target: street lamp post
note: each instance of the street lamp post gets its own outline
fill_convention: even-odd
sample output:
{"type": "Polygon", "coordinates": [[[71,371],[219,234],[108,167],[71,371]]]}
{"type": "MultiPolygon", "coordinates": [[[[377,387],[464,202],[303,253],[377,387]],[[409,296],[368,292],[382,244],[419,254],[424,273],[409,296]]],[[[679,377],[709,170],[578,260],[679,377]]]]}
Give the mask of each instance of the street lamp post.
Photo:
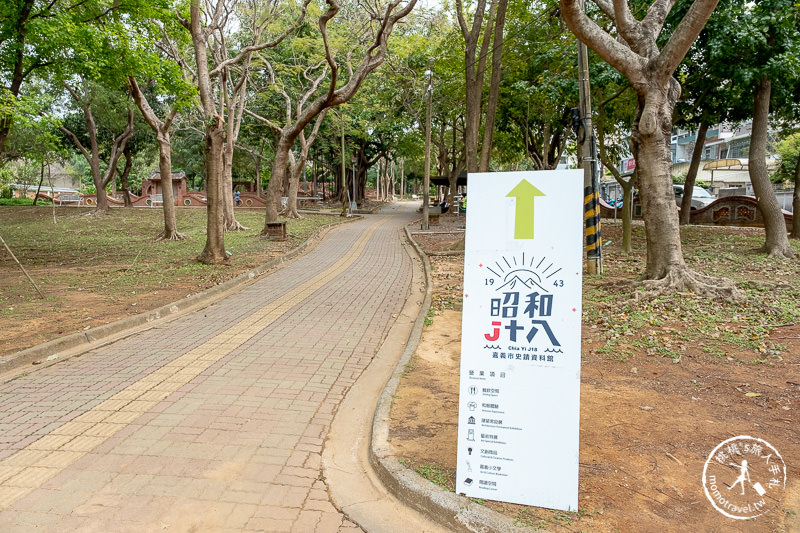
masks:
{"type": "Polygon", "coordinates": [[[430,147],[431,143],[432,103],[432,67],[433,59],[431,58],[428,63],[428,69],[425,73],[427,80],[427,94],[426,99],[427,103],[426,118],[426,138],[425,153],[424,176],[423,199],[423,230],[429,230],[429,199],[430,177],[430,147]]]}

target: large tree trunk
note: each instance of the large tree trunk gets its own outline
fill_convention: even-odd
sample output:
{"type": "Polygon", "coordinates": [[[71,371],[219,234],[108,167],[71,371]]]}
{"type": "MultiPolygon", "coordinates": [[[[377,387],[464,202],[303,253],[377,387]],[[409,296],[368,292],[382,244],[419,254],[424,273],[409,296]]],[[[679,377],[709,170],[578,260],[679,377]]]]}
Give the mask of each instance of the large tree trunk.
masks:
{"type": "MultiPolygon", "coordinates": [[[[164,230],[157,236],[157,240],[182,240],[187,237],[177,231],[175,200],[172,187],[171,170],[171,141],[169,131],[177,110],[173,108],[165,122],[158,118],[141,91],[135,78],[131,76],[129,82],[134,99],[142,114],[147,122],[156,134],[159,150],[159,169],[162,185],[162,207],[164,215],[164,230]]],[[[126,177],[123,177],[123,186],[126,190],[126,203],[129,202],[126,177]]]]}
{"type": "Polygon", "coordinates": [[[638,110],[632,133],[633,152],[636,159],[647,245],[647,260],[644,274],[645,286],[657,291],[664,290],[693,291],[700,294],[714,295],[723,292],[732,297],[737,292],[734,286],[688,269],[683,259],[677,210],[675,203],[671,177],[671,164],[670,141],[674,104],[681,90],[678,82],[671,77],[667,92],[655,87],[646,90],[638,89],[639,99],[638,110]]]}
{"type": "Polygon", "coordinates": [[[766,149],[769,107],[771,95],[771,80],[764,74],[758,82],[754,98],[753,118],[749,157],[749,174],[762,216],[764,220],[766,241],[761,250],[770,256],[791,258],[795,255],[788,239],[785,221],[774,191],[771,184],[766,163],[766,149]]]}
{"type": "Polygon", "coordinates": [[[285,212],[286,218],[298,219],[301,218],[297,210],[297,201],[299,186],[299,179],[292,174],[289,177],[288,191],[287,196],[287,206],[285,212]]]}
{"type": "Polygon", "coordinates": [[[212,123],[207,125],[206,129],[205,150],[205,163],[204,167],[206,183],[207,207],[207,238],[205,248],[197,259],[200,263],[211,264],[218,264],[228,262],[224,247],[224,237],[223,212],[221,204],[222,192],[222,156],[224,140],[224,127],[220,117],[212,123]]]}
{"type": "Polygon", "coordinates": [[[479,0],[473,15],[472,25],[468,28],[466,22],[461,1],[456,1],[458,21],[465,41],[465,96],[466,100],[465,119],[465,144],[466,166],[469,173],[477,172],[479,168],[479,157],[478,146],[482,109],[481,105],[486,62],[492,28],[496,11],[497,0],[493,0],[490,7],[480,51],[478,45],[485,13],[485,0],[479,0]]]}
{"type": "MultiPolygon", "coordinates": [[[[39,180],[36,192],[34,196],[33,203],[32,205],[36,206],[38,201],[42,185],[44,181],[45,171],[45,167],[46,163],[43,159],[41,166],[40,173],[40,180],[39,180]]],[[[55,195],[52,186],[51,188],[51,196],[54,202],[55,200],[55,195]]]]}
{"type": "Polygon", "coordinates": [[[128,180],[133,162],[133,157],[131,151],[130,146],[126,146],[123,155],[125,158],[125,165],[121,174],[120,175],[120,180],[123,196],[124,208],[132,208],[133,206],[130,196],[130,192],[128,180]]]}
{"type": "MultiPolygon", "coordinates": [[[[106,214],[110,208],[107,197],[106,187],[116,176],[118,159],[124,154],[127,143],[133,135],[134,129],[134,114],[132,108],[128,114],[128,120],[125,130],[117,137],[113,141],[111,146],[108,164],[105,174],[101,175],[99,147],[97,141],[97,131],[90,105],[83,107],[87,126],[90,126],[91,152],[90,165],[95,186],[97,203],[95,210],[92,214],[106,214]]],[[[81,148],[85,156],[89,153],[81,148]]]]}
{"type": "Polygon", "coordinates": [[[481,149],[481,157],[479,167],[479,172],[488,172],[493,140],[496,111],[498,105],[502,66],[502,55],[503,33],[508,0],[498,0],[497,12],[494,32],[492,56],[492,70],[488,102],[487,103],[483,142],[481,149]]]}
{"type": "Polygon", "coordinates": [[[222,192],[223,218],[225,231],[244,231],[249,229],[238,222],[235,217],[233,195],[232,165],[234,153],[234,140],[228,139],[223,148],[223,155],[222,192]]]}
{"type": "Polygon", "coordinates": [[[631,237],[632,229],[633,191],[634,178],[630,178],[629,180],[619,179],[618,182],[623,189],[622,208],[620,213],[622,222],[622,239],[621,248],[623,252],[630,254],[632,251],[631,237]]]}
{"type": "Polygon", "coordinates": [[[183,240],[187,237],[177,231],[177,222],[175,200],[172,186],[171,171],[171,141],[169,133],[165,127],[157,135],[157,139],[159,147],[159,170],[161,178],[162,188],[162,205],[164,216],[164,230],[157,236],[156,240],[160,241],[167,240],[183,240]]]}
{"type": "Polygon", "coordinates": [[[106,182],[104,182],[99,165],[99,155],[97,160],[90,162],[90,166],[94,184],[96,189],[96,205],[92,214],[102,214],[107,213],[110,208],[107,197],[106,186],[106,182]]]}
{"type": "Polygon", "coordinates": [[[792,219],[793,223],[792,230],[790,236],[793,239],[800,239],[800,155],[799,153],[796,164],[794,180],[793,203],[793,215],[792,219]]]}
{"type": "Polygon", "coordinates": [[[282,135],[276,144],[275,156],[271,168],[271,176],[266,191],[266,204],[265,227],[261,235],[267,234],[267,225],[278,221],[278,215],[281,189],[284,179],[289,158],[289,151],[293,142],[282,135]]]}
{"type": "Polygon", "coordinates": [[[644,279],[656,280],[666,278],[672,271],[685,269],[680,243],[680,235],[671,178],[671,156],[670,152],[671,118],[678,90],[676,81],[670,84],[670,96],[665,95],[656,90],[639,93],[639,108],[634,125],[632,137],[634,154],[639,172],[641,190],[640,194],[646,231],[647,245],[647,260],[644,279]]]}
{"type": "Polygon", "coordinates": [[[673,74],[699,34],[719,0],[694,0],[681,21],[675,26],[671,36],[663,47],[658,46],[657,40],[672,6],[670,1],[653,2],[642,21],[633,16],[626,2],[597,1],[596,5],[614,22],[616,31],[609,33],[587,17],[583,3],[576,0],[560,0],[562,18],[571,31],[630,81],[638,96],[638,108],[632,134],[632,141],[638,170],[647,241],[647,261],[644,275],[645,287],[656,293],[673,290],[694,292],[711,296],[739,297],[738,290],[731,282],[708,277],[686,268],[682,255],[680,233],[671,177],[671,157],[669,147],[673,110],[681,88],[673,74]]]}
{"type": "Polygon", "coordinates": [[[704,144],[708,128],[708,123],[702,122],[699,127],[692,155],[690,166],[688,170],[684,186],[684,192],[681,204],[681,209],[679,217],[679,221],[681,225],[689,224],[691,212],[691,202],[694,185],[696,181],[697,172],[701,161],[704,144]]]}
{"type": "Polygon", "coordinates": [[[294,156],[290,151],[289,158],[289,170],[288,177],[287,200],[287,206],[285,210],[285,216],[288,218],[297,219],[301,218],[297,210],[297,200],[302,169],[305,163],[305,159],[301,153],[298,160],[295,160],[294,156]]]}

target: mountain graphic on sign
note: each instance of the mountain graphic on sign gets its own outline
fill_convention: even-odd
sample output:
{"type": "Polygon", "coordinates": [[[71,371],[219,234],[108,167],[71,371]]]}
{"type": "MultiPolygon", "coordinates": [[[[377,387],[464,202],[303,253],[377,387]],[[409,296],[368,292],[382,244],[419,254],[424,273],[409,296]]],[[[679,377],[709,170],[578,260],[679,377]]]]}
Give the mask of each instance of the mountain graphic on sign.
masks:
{"type": "Polygon", "coordinates": [[[541,284],[541,278],[535,271],[524,269],[518,269],[507,274],[504,278],[504,283],[496,290],[498,291],[506,289],[516,289],[518,284],[523,286],[528,289],[534,289],[535,287],[545,292],[549,292],[541,284]]]}
{"type": "Polygon", "coordinates": [[[519,255],[501,256],[498,260],[485,264],[481,263],[478,267],[483,268],[494,277],[487,280],[486,284],[492,286],[495,291],[509,290],[525,288],[531,291],[535,288],[541,292],[550,293],[545,287],[551,284],[555,286],[564,286],[563,278],[555,277],[562,271],[562,267],[557,267],[553,261],[544,256],[534,256],[523,252],[519,255]]]}

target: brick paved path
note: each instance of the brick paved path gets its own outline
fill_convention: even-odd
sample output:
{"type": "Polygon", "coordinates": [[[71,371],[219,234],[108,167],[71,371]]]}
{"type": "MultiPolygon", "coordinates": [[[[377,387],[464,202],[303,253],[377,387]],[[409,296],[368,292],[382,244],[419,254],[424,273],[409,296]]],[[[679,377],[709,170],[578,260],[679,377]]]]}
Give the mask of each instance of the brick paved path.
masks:
{"type": "Polygon", "coordinates": [[[397,207],[333,230],[316,248],[290,265],[208,308],[0,386],[0,531],[115,531],[358,531],[358,527],[333,507],[321,476],[320,461],[322,445],[339,402],[373,357],[410,290],[411,260],[401,237],[401,229],[414,215],[409,207],[397,207]]]}

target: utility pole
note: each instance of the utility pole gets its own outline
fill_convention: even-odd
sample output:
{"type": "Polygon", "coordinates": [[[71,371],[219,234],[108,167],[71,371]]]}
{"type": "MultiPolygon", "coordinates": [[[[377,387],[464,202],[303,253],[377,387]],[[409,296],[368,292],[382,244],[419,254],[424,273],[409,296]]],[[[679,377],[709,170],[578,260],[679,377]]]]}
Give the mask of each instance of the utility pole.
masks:
{"type": "Polygon", "coordinates": [[[584,171],[584,214],[585,222],[584,231],[587,262],[587,273],[592,274],[602,274],[602,246],[599,203],[598,198],[598,168],[596,154],[596,141],[593,130],[591,105],[589,71],[588,64],[588,47],[582,42],[578,40],[578,60],[580,107],[580,116],[583,128],[583,135],[578,137],[578,141],[581,145],[581,160],[584,171]]]}
{"type": "Polygon", "coordinates": [[[427,90],[426,99],[427,103],[426,118],[426,137],[425,152],[424,175],[423,198],[423,230],[429,230],[429,199],[430,177],[430,157],[432,118],[432,69],[433,58],[428,60],[428,69],[425,73],[427,80],[427,90]]]}

